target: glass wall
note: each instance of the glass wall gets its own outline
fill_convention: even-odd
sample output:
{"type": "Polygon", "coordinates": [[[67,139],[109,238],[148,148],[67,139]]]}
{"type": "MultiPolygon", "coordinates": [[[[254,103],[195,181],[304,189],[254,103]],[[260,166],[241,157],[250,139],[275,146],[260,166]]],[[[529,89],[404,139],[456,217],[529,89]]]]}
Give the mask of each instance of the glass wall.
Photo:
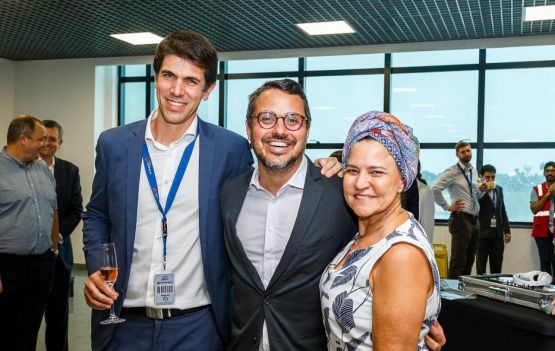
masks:
{"type": "MultiPolygon", "coordinates": [[[[201,104],[198,115],[205,120],[220,125],[245,136],[245,117],[249,95],[266,80],[288,77],[297,81],[303,86],[310,104],[313,119],[306,153],[313,159],[327,156],[333,151],[340,149],[352,121],[363,112],[374,110],[389,111],[413,127],[421,143],[422,175],[431,186],[442,172],[457,161],[453,147],[458,140],[469,140],[473,148],[473,164],[477,167],[487,163],[497,167],[497,183],[504,188],[509,218],[512,222],[530,222],[529,198],[532,186],[543,181],[543,163],[555,159],[555,140],[553,136],[555,125],[555,60],[555,46],[548,46],[489,49],[478,49],[284,58],[280,59],[236,60],[220,62],[218,82],[209,99],[201,104]]],[[[120,124],[126,124],[146,117],[157,104],[153,87],[153,73],[150,65],[120,66],[120,124]]],[[[443,220],[448,217],[448,213],[436,206],[436,219],[443,220]]]]}

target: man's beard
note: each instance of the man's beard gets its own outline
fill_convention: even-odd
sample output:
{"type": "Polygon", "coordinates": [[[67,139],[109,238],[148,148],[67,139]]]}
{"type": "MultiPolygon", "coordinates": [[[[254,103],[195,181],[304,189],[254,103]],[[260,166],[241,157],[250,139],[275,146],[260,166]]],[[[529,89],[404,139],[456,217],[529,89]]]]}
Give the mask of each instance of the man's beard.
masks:
{"type": "Polygon", "coordinates": [[[461,162],[466,164],[470,163],[470,162],[472,158],[471,155],[470,157],[466,157],[461,159],[461,162]]]}
{"type": "MultiPolygon", "coordinates": [[[[254,152],[257,157],[258,161],[261,162],[264,167],[270,171],[273,171],[279,173],[284,173],[296,164],[303,157],[305,148],[304,147],[297,153],[293,153],[289,159],[285,160],[271,160],[263,155],[260,151],[253,147],[254,152]]],[[[274,135],[274,136],[266,138],[265,139],[289,141],[287,137],[283,137],[278,135],[274,135]]],[[[264,145],[265,140],[262,140],[262,144],[264,145]]]]}

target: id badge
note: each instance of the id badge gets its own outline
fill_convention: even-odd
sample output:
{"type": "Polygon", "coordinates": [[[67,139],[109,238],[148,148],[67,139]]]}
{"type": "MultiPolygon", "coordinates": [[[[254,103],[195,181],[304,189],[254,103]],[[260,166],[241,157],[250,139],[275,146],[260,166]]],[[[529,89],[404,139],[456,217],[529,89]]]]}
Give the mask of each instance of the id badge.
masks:
{"type": "Polygon", "coordinates": [[[491,219],[490,226],[492,227],[496,227],[496,217],[492,217],[491,219]]]}
{"type": "Polygon", "coordinates": [[[174,273],[172,272],[154,273],[154,294],[155,296],[154,301],[155,305],[169,305],[174,303],[175,299],[175,286],[174,273]]]}

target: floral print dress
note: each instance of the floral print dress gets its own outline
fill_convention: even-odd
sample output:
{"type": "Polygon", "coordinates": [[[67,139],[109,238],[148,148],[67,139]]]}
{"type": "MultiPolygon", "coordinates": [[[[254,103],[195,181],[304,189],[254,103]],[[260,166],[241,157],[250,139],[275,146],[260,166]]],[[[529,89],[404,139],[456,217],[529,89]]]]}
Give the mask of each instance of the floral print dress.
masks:
{"type": "Polygon", "coordinates": [[[392,245],[402,242],[410,243],[422,249],[428,258],[433,277],[434,287],[433,294],[428,298],[417,350],[427,350],[423,337],[428,333],[430,327],[439,315],[441,305],[440,290],[440,278],[433,251],[420,224],[412,216],[393,232],[372,246],[364,249],[353,251],[341,268],[335,270],[335,265],[341,260],[358,237],[358,233],[354,238],[334,259],[324,272],[320,282],[320,291],[323,320],[328,341],[327,345],[328,351],[363,351],[372,350],[372,305],[373,295],[369,285],[369,276],[376,262],[392,245]]]}

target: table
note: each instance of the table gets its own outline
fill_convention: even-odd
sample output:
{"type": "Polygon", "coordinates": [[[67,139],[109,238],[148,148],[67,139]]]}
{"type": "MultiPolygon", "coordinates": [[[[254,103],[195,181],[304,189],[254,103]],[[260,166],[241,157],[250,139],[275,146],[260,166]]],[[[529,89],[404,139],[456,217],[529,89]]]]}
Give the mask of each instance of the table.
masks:
{"type": "Polygon", "coordinates": [[[477,299],[465,300],[442,300],[442,308],[439,319],[447,338],[447,342],[442,350],[447,351],[463,350],[468,351],[493,351],[497,350],[508,351],[513,350],[532,351],[555,351],[555,319],[541,311],[513,304],[501,302],[477,295],[477,299]]]}

